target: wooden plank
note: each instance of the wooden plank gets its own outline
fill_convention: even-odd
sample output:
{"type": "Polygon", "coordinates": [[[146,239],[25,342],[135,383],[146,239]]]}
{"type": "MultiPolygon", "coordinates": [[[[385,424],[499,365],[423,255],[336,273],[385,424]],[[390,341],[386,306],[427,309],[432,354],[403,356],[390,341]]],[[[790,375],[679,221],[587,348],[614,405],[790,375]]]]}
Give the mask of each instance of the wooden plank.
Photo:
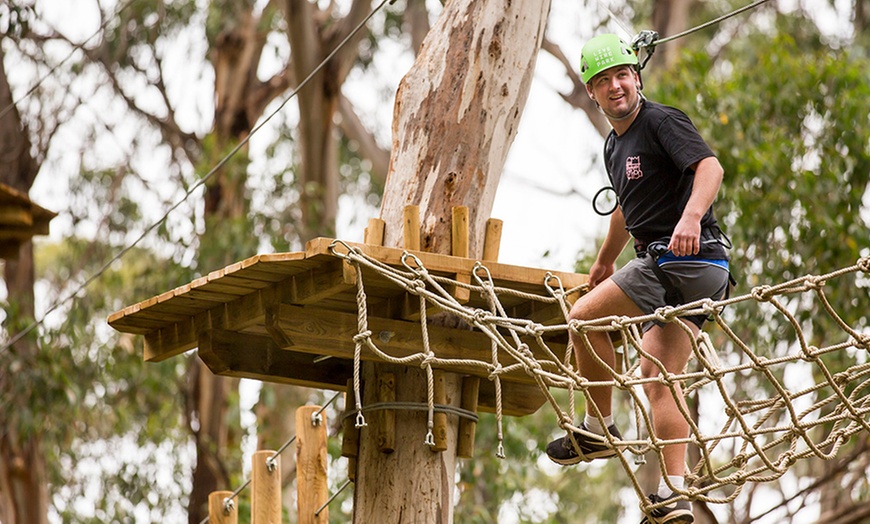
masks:
{"type": "MultiPolygon", "coordinates": [[[[358,332],[356,315],[310,307],[302,307],[283,304],[269,309],[266,316],[266,327],[276,334],[276,343],[286,350],[320,354],[352,360],[355,347],[353,338],[358,332]]],[[[471,359],[486,362],[491,361],[490,337],[479,331],[456,329],[430,325],[428,329],[430,340],[430,347],[439,358],[450,359],[471,359]]],[[[368,317],[368,328],[373,334],[375,344],[384,352],[394,357],[405,357],[422,352],[420,324],[376,317],[368,317]]],[[[486,368],[472,365],[455,365],[446,370],[488,378],[489,373],[486,368]]],[[[502,376],[504,381],[534,384],[534,379],[520,369],[502,376]]],[[[363,360],[381,361],[380,357],[365,348],[360,355],[363,360]]],[[[557,356],[565,353],[565,344],[553,343],[549,345],[557,356]]],[[[536,357],[545,358],[536,344],[527,341],[536,357]]],[[[516,363],[508,354],[501,354],[502,366],[516,363]]]]}

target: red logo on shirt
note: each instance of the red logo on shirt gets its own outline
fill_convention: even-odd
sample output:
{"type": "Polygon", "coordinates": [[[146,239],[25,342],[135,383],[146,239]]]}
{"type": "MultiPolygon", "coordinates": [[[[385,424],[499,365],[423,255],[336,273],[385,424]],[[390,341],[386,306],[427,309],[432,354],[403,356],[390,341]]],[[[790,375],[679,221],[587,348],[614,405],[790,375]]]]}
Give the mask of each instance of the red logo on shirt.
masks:
{"type": "Polygon", "coordinates": [[[643,174],[641,167],[640,160],[640,156],[632,156],[626,158],[626,178],[630,180],[634,180],[642,178],[643,174]]]}

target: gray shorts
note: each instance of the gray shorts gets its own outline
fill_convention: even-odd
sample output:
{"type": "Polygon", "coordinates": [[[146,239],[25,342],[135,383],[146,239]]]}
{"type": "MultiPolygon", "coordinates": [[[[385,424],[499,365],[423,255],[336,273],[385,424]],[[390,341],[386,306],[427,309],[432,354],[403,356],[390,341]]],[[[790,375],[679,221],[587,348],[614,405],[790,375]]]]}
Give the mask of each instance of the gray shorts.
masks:
{"type": "MultiPolygon", "coordinates": [[[[724,297],[729,283],[729,272],[726,268],[705,262],[695,261],[686,261],[682,262],[670,262],[660,267],[673,283],[682,293],[685,304],[707,298],[718,300],[724,297]]],[[[667,304],[665,299],[666,291],[647,261],[636,257],[610,277],[616,285],[639,307],[644,314],[651,314],[667,304]]],[[[707,319],[706,315],[683,316],[700,328],[707,319]]],[[[643,333],[655,325],[664,325],[660,322],[656,321],[643,324],[643,333]]]]}

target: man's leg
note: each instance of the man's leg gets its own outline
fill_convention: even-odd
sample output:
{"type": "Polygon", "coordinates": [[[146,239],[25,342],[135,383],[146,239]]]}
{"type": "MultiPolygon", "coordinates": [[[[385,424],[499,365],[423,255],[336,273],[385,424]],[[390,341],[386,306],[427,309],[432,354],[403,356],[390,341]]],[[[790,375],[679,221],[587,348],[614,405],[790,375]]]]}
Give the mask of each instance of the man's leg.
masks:
{"type": "MultiPolygon", "coordinates": [[[[686,405],[680,384],[674,384],[673,393],[668,385],[657,383],[648,383],[643,387],[651,405],[654,430],[657,437],[665,440],[686,438],[689,433],[689,426],[680,409],[680,405],[685,411],[686,405]]],[[[673,323],[668,323],[663,326],[655,326],[645,333],[643,339],[643,349],[662,363],[668,372],[678,374],[683,372],[691,354],[692,347],[690,338],[682,327],[673,323]]],[[[684,477],[687,444],[666,445],[663,450],[664,466],[669,476],[684,477]]],[[[641,373],[644,378],[660,376],[661,371],[657,365],[650,360],[641,358],[641,373]]],[[[697,338],[700,329],[692,322],[685,322],[692,332],[692,337],[697,338]]]]}
{"type": "MultiPolygon", "coordinates": [[[[573,306],[569,314],[570,320],[593,320],[614,315],[623,316],[639,316],[643,313],[626,294],[612,280],[607,279],[578,300],[573,306]]],[[[569,329],[569,334],[573,345],[580,375],[591,381],[612,381],[611,373],[597,362],[587,347],[584,336],[569,329]]],[[[613,369],[615,363],[615,355],[609,332],[593,331],[585,334],[594,353],[605,363],[613,369]]],[[[602,386],[589,388],[590,395],[603,416],[611,415],[612,387],[602,386]]],[[[594,416],[594,411],[587,408],[587,413],[594,416]]]]}
{"type": "MultiPolygon", "coordinates": [[[[547,454],[551,460],[562,465],[569,465],[584,461],[615,456],[618,452],[603,442],[603,435],[608,432],[616,439],[622,438],[617,429],[609,422],[602,428],[596,418],[594,424],[585,426],[588,431],[601,434],[602,438],[598,440],[587,437],[580,433],[570,433],[566,436],[550,442],[547,446],[547,454]]],[[[594,288],[575,303],[570,312],[570,320],[591,320],[616,315],[636,316],[642,313],[615,283],[608,279],[594,288]]],[[[608,366],[613,367],[615,363],[614,350],[608,334],[604,332],[588,332],[583,336],[568,330],[574,347],[580,375],[591,381],[611,381],[612,377],[609,371],[591,354],[589,349],[608,366]],[[588,347],[584,338],[588,339],[588,347]]],[[[611,416],[611,398],[612,386],[599,386],[588,390],[591,398],[603,417],[611,416]]],[[[587,406],[587,415],[595,416],[595,411],[591,406],[587,406]]]]}

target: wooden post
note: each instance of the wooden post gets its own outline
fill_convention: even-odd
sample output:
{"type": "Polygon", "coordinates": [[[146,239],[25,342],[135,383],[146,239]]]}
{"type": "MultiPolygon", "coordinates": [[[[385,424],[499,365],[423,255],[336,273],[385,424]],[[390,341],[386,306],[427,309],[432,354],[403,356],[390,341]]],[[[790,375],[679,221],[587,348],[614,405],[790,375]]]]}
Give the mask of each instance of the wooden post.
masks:
{"type": "Polygon", "coordinates": [[[225,505],[225,501],[233,495],[233,491],[216,491],[210,493],[208,499],[209,524],[238,524],[238,510],[234,501],[230,507],[225,505]]]}
{"type": "Polygon", "coordinates": [[[368,225],[365,229],[364,234],[364,243],[366,244],[379,246],[383,245],[385,229],[385,222],[378,218],[371,218],[368,223],[368,225]]]}
{"type": "Polygon", "coordinates": [[[486,223],[482,260],[485,261],[498,261],[498,259],[500,248],[500,243],[503,225],[503,221],[498,219],[489,218],[486,223]]]}
{"type": "Polygon", "coordinates": [[[269,459],[275,455],[275,451],[261,450],[254,453],[252,460],[251,485],[251,494],[252,498],[251,511],[252,524],[280,524],[282,512],[281,503],[281,480],[280,457],[275,457],[274,462],[269,459]]]}
{"type": "MultiPolygon", "coordinates": [[[[395,449],[396,431],[395,433],[396,415],[395,409],[383,409],[378,411],[378,423],[376,428],[378,449],[383,453],[392,453],[395,449]]],[[[378,402],[383,403],[390,403],[396,401],[395,383],[395,377],[393,373],[384,372],[379,374],[378,379],[378,402]]]]}
{"type": "Polygon", "coordinates": [[[420,251],[421,247],[420,228],[420,208],[416,205],[406,205],[403,210],[403,248],[410,250],[420,251]]]}
{"type": "MultiPolygon", "coordinates": [[[[466,206],[457,206],[452,208],[451,233],[451,254],[456,257],[469,258],[469,208],[466,206]]],[[[470,289],[456,285],[452,295],[461,303],[466,303],[470,297],[470,289]]],[[[455,275],[455,279],[459,282],[466,284],[470,284],[471,280],[471,274],[460,274],[455,275]]]]}
{"type": "MultiPolygon", "coordinates": [[[[459,422],[458,441],[457,456],[461,458],[473,458],[474,443],[476,428],[476,422],[466,418],[461,418],[459,422]]],[[[480,377],[467,376],[462,378],[461,402],[459,407],[472,412],[477,412],[479,393],[480,377]]]]}
{"type": "Polygon", "coordinates": [[[355,394],[353,384],[353,379],[348,379],[345,396],[345,410],[344,417],[342,421],[343,434],[342,443],[342,456],[348,458],[348,477],[351,481],[355,481],[356,473],[357,458],[359,449],[360,429],[355,426],[355,417],[349,414],[354,413],[356,405],[355,394]]]}
{"type": "Polygon", "coordinates": [[[327,436],[325,418],[314,422],[311,416],[320,411],[320,406],[302,406],[296,410],[296,423],[297,433],[296,448],[297,470],[297,498],[298,524],[325,524],[329,523],[328,508],[324,508],[318,515],[314,514],[326,503],[329,498],[327,480],[327,436]]]}
{"type": "MultiPolygon", "coordinates": [[[[435,412],[433,416],[433,427],[434,445],[429,447],[434,452],[442,452],[447,450],[448,435],[447,414],[443,412],[435,412]]],[[[447,395],[445,381],[445,373],[440,370],[433,370],[434,394],[434,404],[443,406],[447,404],[447,395]]]]}

